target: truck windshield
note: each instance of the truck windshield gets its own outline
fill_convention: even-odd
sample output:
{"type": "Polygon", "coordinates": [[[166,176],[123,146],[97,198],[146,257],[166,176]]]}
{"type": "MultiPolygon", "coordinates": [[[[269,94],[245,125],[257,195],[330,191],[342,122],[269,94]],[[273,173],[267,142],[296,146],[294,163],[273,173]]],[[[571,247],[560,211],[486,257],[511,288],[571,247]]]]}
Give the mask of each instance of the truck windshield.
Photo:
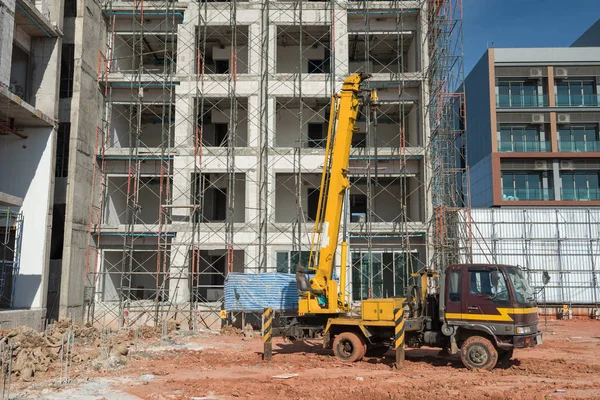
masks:
{"type": "Polygon", "coordinates": [[[516,299],[519,304],[528,304],[532,303],[535,299],[534,293],[529,284],[526,278],[520,269],[516,268],[508,268],[508,273],[513,286],[515,290],[515,295],[516,299]]]}

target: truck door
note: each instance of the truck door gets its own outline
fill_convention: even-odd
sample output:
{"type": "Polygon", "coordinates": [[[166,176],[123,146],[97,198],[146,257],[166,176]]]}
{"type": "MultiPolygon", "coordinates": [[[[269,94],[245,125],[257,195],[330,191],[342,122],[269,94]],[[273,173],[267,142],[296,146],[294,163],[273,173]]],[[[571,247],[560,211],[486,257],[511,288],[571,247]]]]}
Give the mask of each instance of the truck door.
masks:
{"type": "Polygon", "coordinates": [[[463,288],[464,300],[462,306],[463,319],[468,320],[495,322],[513,322],[508,315],[499,311],[499,308],[503,308],[510,307],[510,300],[506,278],[502,270],[497,268],[483,267],[478,267],[474,266],[468,268],[463,275],[463,288]]]}
{"type": "Polygon", "coordinates": [[[459,266],[450,266],[445,270],[446,279],[445,312],[447,320],[462,320],[462,295],[463,289],[461,284],[462,278],[462,271],[459,266]]]}

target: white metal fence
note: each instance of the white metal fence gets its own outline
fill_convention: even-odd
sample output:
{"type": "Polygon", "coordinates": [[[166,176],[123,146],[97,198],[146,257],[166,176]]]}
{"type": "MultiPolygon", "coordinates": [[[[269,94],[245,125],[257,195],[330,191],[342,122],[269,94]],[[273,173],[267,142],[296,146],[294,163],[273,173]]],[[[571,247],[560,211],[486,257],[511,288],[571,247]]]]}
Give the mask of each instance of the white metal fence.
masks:
{"type": "MultiPolygon", "coordinates": [[[[470,214],[471,222],[471,233],[462,236],[471,238],[473,263],[493,263],[519,265],[527,269],[531,285],[538,289],[542,288],[542,272],[547,271],[551,279],[544,292],[539,293],[539,300],[545,299],[550,304],[597,305],[600,300],[600,289],[598,283],[600,276],[600,209],[566,209],[505,208],[501,209],[472,209],[470,214]]],[[[465,219],[469,217],[465,213],[461,216],[465,219]]],[[[464,228],[469,225],[461,224],[464,228]]]]}

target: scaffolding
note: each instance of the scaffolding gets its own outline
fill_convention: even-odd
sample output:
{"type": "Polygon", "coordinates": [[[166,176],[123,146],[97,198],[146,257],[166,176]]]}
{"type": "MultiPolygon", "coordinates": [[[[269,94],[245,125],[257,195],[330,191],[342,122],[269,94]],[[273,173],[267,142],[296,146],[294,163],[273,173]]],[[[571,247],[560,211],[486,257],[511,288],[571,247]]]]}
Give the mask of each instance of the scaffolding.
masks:
{"type": "Polygon", "coordinates": [[[18,277],[20,264],[21,246],[23,223],[23,217],[22,213],[14,211],[9,208],[0,209],[0,308],[12,308],[13,304],[15,285],[15,281],[18,277]]]}
{"type": "Polygon", "coordinates": [[[466,159],[466,106],[463,85],[464,77],[463,54],[462,0],[429,0],[428,43],[430,62],[429,75],[431,92],[427,109],[431,132],[429,149],[432,177],[431,182],[431,198],[433,205],[433,248],[432,267],[440,269],[445,266],[463,261],[468,263],[472,260],[470,244],[472,233],[470,216],[469,177],[466,159]]]}
{"type": "Polygon", "coordinates": [[[187,322],[191,329],[219,327],[224,283],[228,273],[294,272],[297,264],[307,263],[316,208],[331,98],[349,73],[366,72],[373,75],[367,86],[378,89],[381,105],[376,115],[366,107],[359,118],[350,161],[351,187],[346,204],[345,218],[352,263],[348,289],[355,299],[404,295],[414,273],[430,266],[433,254],[444,253],[443,260],[449,260],[451,251],[458,251],[458,230],[449,229],[453,213],[463,206],[457,193],[467,174],[454,150],[462,144],[462,130],[454,129],[455,104],[464,118],[464,95],[453,92],[462,73],[461,2],[457,0],[387,1],[264,1],[192,2],[108,0],[104,5],[108,48],[98,55],[98,84],[104,94],[105,112],[97,127],[87,259],[86,315],[89,322],[123,327],[139,324],[164,324],[169,318],[187,322]]]}

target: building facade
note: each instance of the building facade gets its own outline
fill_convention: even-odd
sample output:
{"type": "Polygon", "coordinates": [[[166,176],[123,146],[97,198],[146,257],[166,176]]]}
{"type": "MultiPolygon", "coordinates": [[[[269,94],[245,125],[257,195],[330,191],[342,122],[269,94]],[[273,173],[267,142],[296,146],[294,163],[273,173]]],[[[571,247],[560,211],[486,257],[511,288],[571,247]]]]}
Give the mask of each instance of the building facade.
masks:
{"type": "Polygon", "coordinates": [[[46,316],[48,282],[54,187],[55,153],[58,129],[58,102],[62,33],[62,1],[45,1],[33,2],[18,0],[1,0],[0,5],[0,283],[0,310],[0,326],[4,329],[19,325],[27,325],[40,329],[46,316]]]}
{"type": "Polygon", "coordinates": [[[318,198],[331,99],[349,73],[366,72],[373,75],[367,87],[378,89],[381,105],[376,117],[367,110],[361,115],[354,138],[349,175],[352,183],[345,212],[351,269],[349,287],[353,300],[402,294],[411,272],[428,262],[428,225],[432,212],[426,183],[430,180],[427,163],[429,139],[427,72],[428,68],[427,2],[390,1],[372,2],[250,1],[198,3],[152,2],[141,7],[137,3],[114,1],[104,4],[106,48],[97,55],[99,69],[93,79],[102,97],[102,115],[93,125],[89,119],[72,131],[85,138],[88,152],[77,149],[78,157],[95,166],[91,169],[69,159],[69,181],[78,182],[77,188],[67,186],[65,244],[62,256],[61,314],[112,324],[140,323],[169,317],[183,310],[197,310],[202,325],[211,327],[221,307],[224,281],[229,273],[294,272],[296,264],[307,262],[318,198]],[[85,288],[76,286],[85,277],[85,288]]]}
{"type": "Polygon", "coordinates": [[[567,48],[537,48],[489,49],[465,79],[467,97],[468,161],[470,169],[470,183],[471,205],[475,207],[506,206],[587,206],[600,206],[600,159],[599,125],[600,121],[600,47],[567,48]]]}

